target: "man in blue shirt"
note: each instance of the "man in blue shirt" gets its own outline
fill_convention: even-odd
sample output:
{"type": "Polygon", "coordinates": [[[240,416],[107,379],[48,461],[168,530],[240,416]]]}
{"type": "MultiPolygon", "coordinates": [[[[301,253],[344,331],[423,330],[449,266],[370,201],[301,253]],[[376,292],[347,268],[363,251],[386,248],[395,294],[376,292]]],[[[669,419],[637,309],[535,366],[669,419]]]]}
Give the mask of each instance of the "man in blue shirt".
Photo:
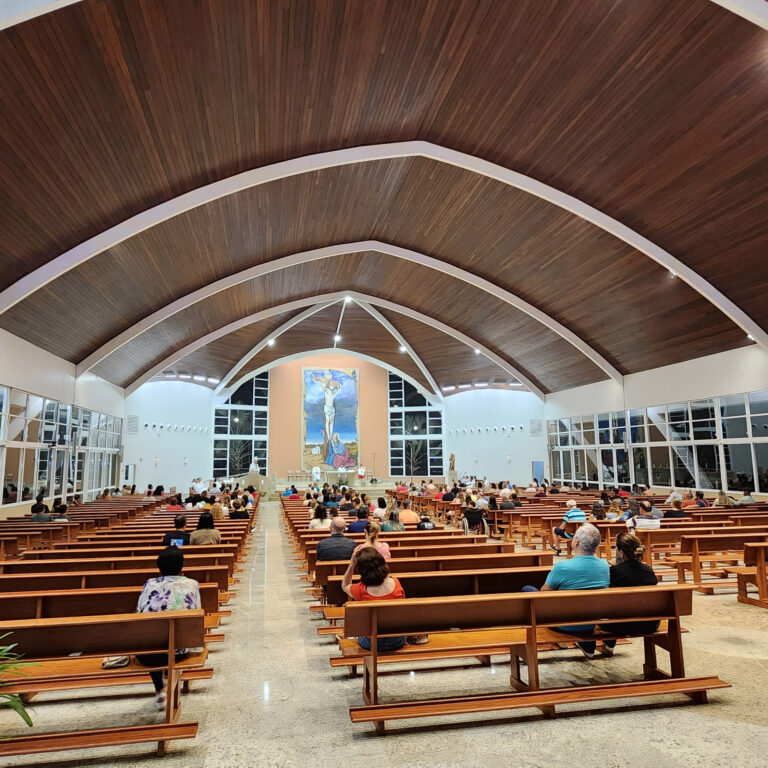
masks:
{"type": "MultiPolygon", "coordinates": [[[[567,560],[557,561],[548,575],[541,591],[564,590],[601,589],[610,587],[610,570],[608,561],[595,556],[601,540],[599,529],[589,523],[584,523],[573,536],[573,557],[567,560]]],[[[593,640],[577,643],[587,659],[593,659],[597,645],[593,640]]],[[[591,632],[595,625],[577,625],[555,628],[567,632],[591,632]]],[[[525,587],[522,591],[537,591],[532,587],[525,587]]],[[[606,648],[606,654],[613,651],[606,648]]]]}
{"type": "Polygon", "coordinates": [[[360,508],[357,513],[357,520],[350,524],[348,530],[351,533],[360,532],[364,532],[365,530],[368,514],[368,509],[360,508]]]}
{"type": "Polygon", "coordinates": [[[576,521],[587,521],[586,513],[578,508],[574,500],[568,500],[566,503],[566,510],[561,527],[555,527],[551,535],[550,548],[554,550],[558,556],[561,554],[560,545],[561,538],[571,539],[573,535],[566,533],[566,523],[576,521]]]}

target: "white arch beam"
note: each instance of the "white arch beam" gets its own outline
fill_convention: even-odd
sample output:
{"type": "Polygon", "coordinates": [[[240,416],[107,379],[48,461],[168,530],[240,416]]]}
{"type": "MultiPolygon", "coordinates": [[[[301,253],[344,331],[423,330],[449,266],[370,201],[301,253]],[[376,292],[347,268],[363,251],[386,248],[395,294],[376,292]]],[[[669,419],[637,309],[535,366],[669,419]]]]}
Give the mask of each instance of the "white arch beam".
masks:
{"type": "Polygon", "coordinates": [[[656,244],[620,222],[578,199],[530,177],[476,157],[424,141],[409,141],[396,143],[362,146],[305,156],[250,170],[198,188],[142,212],[76,246],[20,279],[0,293],[0,314],[56,278],[115,245],[151,227],[192,209],[251,187],[288,177],[332,167],[403,157],[423,157],[467,170],[532,194],[578,216],[620,239],[677,275],[725,314],[764,348],[768,348],[768,333],[738,306],[699,274],[656,244]]]}
{"type": "Polygon", "coordinates": [[[391,322],[372,306],[366,302],[360,301],[355,302],[367,312],[384,327],[407,352],[422,373],[432,389],[437,396],[442,399],[442,394],[440,389],[427,367],[409,343],[391,322]]]}
{"type": "Polygon", "coordinates": [[[270,362],[242,376],[230,386],[221,391],[220,396],[227,398],[240,386],[250,378],[283,364],[291,361],[322,354],[346,354],[384,368],[395,373],[413,385],[431,403],[438,403],[442,401],[442,395],[437,397],[414,378],[400,369],[388,363],[360,352],[341,348],[329,348],[309,350],[285,356],[270,362]]]}
{"type": "Polygon", "coordinates": [[[281,335],[292,328],[318,312],[332,305],[333,301],[319,302],[281,325],[274,331],[270,334],[264,337],[245,354],[221,379],[213,393],[217,395],[226,387],[226,383],[254,356],[267,346],[270,339],[276,339],[281,335]]]}
{"type": "Polygon", "coordinates": [[[357,301],[361,301],[401,313],[436,329],[479,351],[510,375],[516,378],[541,399],[545,398],[544,392],[525,375],[512,365],[480,343],[448,325],[427,316],[408,307],[383,299],[354,291],[341,291],[297,300],[266,309],[235,321],[200,337],[165,358],[131,383],[126,389],[126,397],[156,375],[198,349],[248,325],[255,323],[277,314],[311,305],[318,302],[332,302],[349,296],[357,301]]]}
{"type": "Polygon", "coordinates": [[[479,288],[530,316],[566,340],[618,383],[622,383],[624,377],[604,356],[569,329],[541,310],[512,293],[473,273],[428,255],[376,240],[368,240],[329,246],[302,252],[266,262],[223,278],[188,294],[158,310],[116,336],[96,350],[77,365],[77,376],[81,375],[138,335],[182,310],[217,293],[244,282],[261,277],[272,272],[317,260],[363,251],[375,251],[431,268],[479,288]]]}

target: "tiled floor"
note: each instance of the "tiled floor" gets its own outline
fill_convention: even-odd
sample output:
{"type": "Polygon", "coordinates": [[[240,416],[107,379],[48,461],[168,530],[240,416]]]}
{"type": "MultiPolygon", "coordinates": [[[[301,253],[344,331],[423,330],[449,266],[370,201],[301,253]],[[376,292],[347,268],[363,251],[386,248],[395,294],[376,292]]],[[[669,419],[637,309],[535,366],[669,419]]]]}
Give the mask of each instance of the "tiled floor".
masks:
{"type": "MultiPolygon", "coordinates": [[[[736,603],[734,594],[695,597],[694,615],[683,622],[690,631],[684,638],[688,675],[717,674],[735,687],[712,693],[710,705],[697,706],[680,699],[629,701],[566,708],[554,721],[531,711],[439,721],[425,720],[395,723],[386,738],[375,737],[370,726],[352,726],[347,707],[360,702],[360,681],[328,667],[333,641],[315,635],[316,622],[282,531],[276,502],[263,504],[252,552],[232,603],[233,615],[223,626],[227,641],[211,650],[214,679],[195,684],[193,692],[184,698],[182,719],[198,720],[201,728],[195,741],[171,743],[169,755],[159,762],[150,745],[13,758],[6,765],[123,766],[151,765],[222,768],[230,766],[325,768],[360,765],[411,768],[446,766],[582,766],[650,768],[764,768],[768,763],[768,611],[736,603]]],[[[156,721],[150,686],[76,692],[69,698],[51,694],[36,698],[33,716],[40,730],[156,721]]],[[[477,666],[389,675],[382,680],[382,699],[391,691],[449,695],[468,691],[507,690],[507,669],[501,664],[488,669],[477,666]]],[[[543,684],[620,680],[639,673],[641,643],[621,647],[614,658],[585,662],[566,652],[550,655],[558,661],[542,665],[543,684]]],[[[21,732],[15,718],[5,711],[0,717],[0,733],[21,732]]]]}

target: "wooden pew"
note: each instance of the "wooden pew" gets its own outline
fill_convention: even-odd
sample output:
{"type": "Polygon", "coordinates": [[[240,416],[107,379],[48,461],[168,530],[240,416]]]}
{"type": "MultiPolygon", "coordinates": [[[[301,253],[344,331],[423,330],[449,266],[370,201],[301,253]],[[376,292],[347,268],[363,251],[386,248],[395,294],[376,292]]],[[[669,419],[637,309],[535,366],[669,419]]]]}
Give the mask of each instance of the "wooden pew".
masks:
{"type": "MultiPolygon", "coordinates": [[[[136,558],[149,557],[156,557],[163,552],[166,547],[159,545],[150,546],[141,544],[136,546],[124,545],[103,546],[98,548],[91,547],[72,549],[35,550],[22,553],[22,560],[79,559],[136,558]]],[[[226,544],[222,543],[207,545],[187,545],[182,548],[185,559],[190,555],[217,554],[231,554],[236,560],[238,556],[238,549],[236,544],[226,544]]]]}
{"type": "Polygon", "coordinates": [[[681,539],[680,554],[669,556],[665,559],[677,568],[679,584],[685,583],[687,572],[691,572],[694,585],[697,590],[712,595],[715,587],[732,584],[733,580],[722,578],[727,576],[727,566],[734,566],[742,559],[745,545],[749,543],[768,542],[768,532],[741,532],[741,530],[730,530],[726,533],[690,535],[683,535],[681,539]],[[704,581],[704,575],[711,577],[720,577],[721,580],[704,581]],[[703,566],[704,561],[718,564],[709,568],[703,566]]]}
{"type": "Polygon", "coordinates": [[[739,602],[758,606],[764,608],[768,608],[768,571],[766,567],[766,561],[768,553],[768,543],[746,543],[744,547],[744,566],[726,569],[729,574],[736,575],[738,588],[737,597],[739,602]],[[753,585],[757,588],[758,598],[748,595],[748,585],[753,585]]]}
{"type": "MultiPolygon", "coordinates": [[[[40,591],[0,592],[0,615],[5,620],[31,619],[114,614],[135,612],[143,586],[124,586],[111,588],[40,591]]],[[[216,583],[199,583],[199,590],[202,608],[205,613],[205,626],[207,631],[217,628],[223,615],[229,615],[229,611],[221,612],[219,606],[219,591],[216,583]]],[[[207,634],[206,638],[207,642],[221,642],[225,637],[221,634],[207,634]]]]}
{"type": "MultiPolygon", "coordinates": [[[[394,558],[386,562],[390,573],[397,574],[407,572],[440,571],[449,570],[485,570],[495,568],[503,568],[551,566],[553,559],[552,553],[536,552],[524,552],[522,553],[508,553],[485,555],[462,555],[407,558],[394,558]]],[[[319,585],[327,585],[328,578],[333,575],[343,575],[349,564],[349,561],[317,561],[315,572],[315,582],[319,585]]]]}
{"type": "MultiPolygon", "coordinates": [[[[428,557],[442,555],[446,556],[455,555],[510,553],[516,551],[514,542],[465,543],[457,544],[426,542],[421,545],[400,541],[390,545],[390,552],[393,559],[428,557]]],[[[309,572],[314,570],[317,562],[316,557],[316,548],[307,550],[307,567],[309,572]]]]}
{"type": "MultiPolygon", "coordinates": [[[[21,573],[40,573],[56,571],[109,570],[156,568],[157,555],[153,556],[131,557],[96,558],[89,557],[77,559],[68,559],[12,560],[0,561],[0,574],[21,573]]],[[[185,566],[191,567],[198,565],[227,565],[230,576],[234,571],[234,556],[230,553],[213,553],[209,554],[185,554],[185,566]]]]}
{"type": "MultiPolygon", "coordinates": [[[[0,593],[26,591],[85,589],[143,585],[147,579],[158,576],[157,568],[154,564],[150,567],[114,570],[110,569],[71,571],[47,571],[40,573],[17,573],[0,575],[0,593]]],[[[183,574],[201,583],[216,583],[220,594],[226,594],[229,587],[229,572],[226,565],[210,565],[196,566],[185,563],[183,574]]]]}
{"type": "MultiPolygon", "coordinates": [[[[63,688],[110,686],[110,679],[119,680],[126,670],[100,670],[101,656],[160,652],[169,654],[168,664],[154,669],[167,669],[168,693],[164,722],[150,725],[122,725],[110,728],[16,736],[0,740],[0,757],[137,743],[156,742],[158,755],[164,755],[168,741],[195,737],[199,725],[195,722],[180,722],[180,683],[183,666],[174,660],[174,649],[178,647],[198,647],[204,644],[204,614],[202,610],[150,613],[0,621],[0,635],[10,632],[24,661],[38,664],[22,669],[29,677],[20,676],[2,690],[9,693],[36,692],[58,681],[63,688]],[[71,657],[74,652],[82,656],[71,657]]],[[[144,667],[141,671],[145,674],[151,669],[144,667]]]]}
{"type": "MultiPolygon", "coordinates": [[[[364,653],[363,706],[350,707],[351,722],[373,722],[381,735],[386,721],[535,707],[554,717],[557,704],[682,693],[699,703],[706,703],[708,690],[730,687],[715,676],[689,678],[685,675],[680,617],[692,613],[692,598],[690,586],[667,585],[642,588],[547,592],[380,601],[351,602],[345,609],[344,636],[371,636],[372,651],[364,653]],[[497,646],[497,653],[509,653],[512,659],[511,685],[517,692],[467,695],[453,698],[408,700],[382,705],[378,700],[378,666],[384,656],[398,656],[402,661],[417,660],[421,645],[381,654],[376,648],[378,637],[427,634],[463,650],[471,654],[479,647],[497,646]],[[644,636],[645,652],[644,681],[546,689],[540,689],[538,669],[539,642],[572,642],[576,635],[556,629],[571,624],[606,624],[630,619],[666,622],[656,633],[644,636]],[[657,668],[656,647],[662,647],[670,654],[670,673],[657,668]],[[521,679],[521,661],[528,667],[528,681],[521,679]]],[[[577,635],[579,639],[603,640],[618,637],[610,632],[598,630],[577,635]]]]}

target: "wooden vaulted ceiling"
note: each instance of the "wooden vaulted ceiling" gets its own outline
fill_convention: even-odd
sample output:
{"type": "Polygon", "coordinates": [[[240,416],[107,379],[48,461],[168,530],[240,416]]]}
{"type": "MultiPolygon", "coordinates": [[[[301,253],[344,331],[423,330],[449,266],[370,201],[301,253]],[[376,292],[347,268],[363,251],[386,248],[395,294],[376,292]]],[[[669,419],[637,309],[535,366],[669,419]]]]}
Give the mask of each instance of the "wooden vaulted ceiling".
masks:
{"type": "MultiPolygon", "coordinates": [[[[593,206],[672,254],[745,311],[759,326],[768,327],[765,211],[768,207],[768,33],[707,0],[646,0],[621,4],[592,0],[442,0],[344,2],[340,0],[169,0],[163,3],[85,0],[0,32],[0,106],[6,118],[0,122],[0,290],[7,289],[64,252],[147,209],[242,171],[318,152],[398,141],[424,140],[517,171],[593,206]]],[[[575,334],[621,375],[750,344],[745,331],[696,289],[628,243],[565,208],[467,168],[411,155],[325,168],[271,181],[190,209],[129,237],[42,284],[0,315],[1,327],[78,364],[124,332],[127,340],[97,361],[92,371],[124,387],[158,369],[224,378],[252,347],[302,310],[280,306],[345,291],[400,305],[472,339],[545,393],[604,379],[609,373],[558,333],[471,281],[475,275],[529,303],[575,334]],[[376,250],[361,250],[274,271],[226,288],[134,333],[131,327],[164,307],[234,273],[312,249],[371,240],[412,250],[469,272],[469,280],[376,250]],[[203,343],[208,334],[273,308],[275,313],[203,343]]],[[[509,381],[509,373],[449,334],[406,314],[381,307],[382,314],[405,338],[441,387],[472,381],[509,381]]],[[[380,359],[429,388],[423,373],[381,324],[355,303],[342,336],[353,351],[380,359]]],[[[256,370],[273,356],[328,346],[322,319],[339,311],[334,304],[281,335],[281,343],[259,352],[242,370],[256,370]]]]}

